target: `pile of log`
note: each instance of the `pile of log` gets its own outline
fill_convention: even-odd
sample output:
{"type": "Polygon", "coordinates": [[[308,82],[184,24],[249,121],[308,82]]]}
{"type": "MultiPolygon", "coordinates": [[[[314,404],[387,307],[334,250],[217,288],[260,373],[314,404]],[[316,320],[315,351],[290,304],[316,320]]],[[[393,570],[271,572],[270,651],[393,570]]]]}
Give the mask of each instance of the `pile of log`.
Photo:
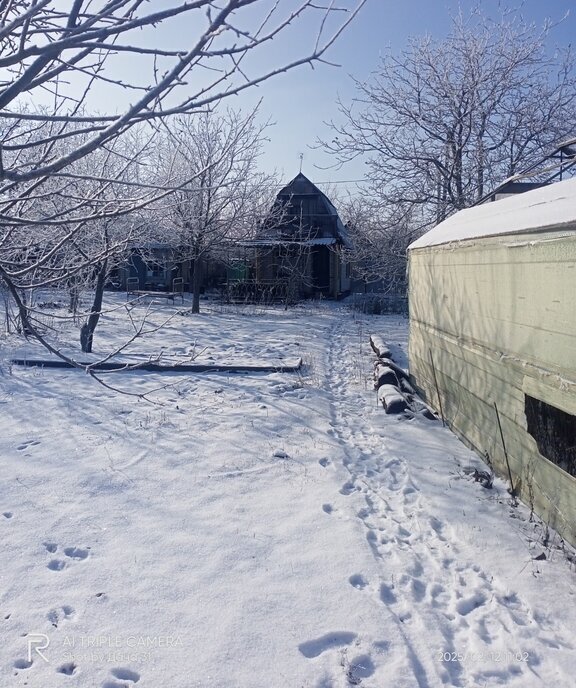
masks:
{"type": "Polygon", "coordinates": [[[419,398],[410,382],[408,372],[394,362],[390,348],[382,337],[378,335],[370,335],[370,344],[377,358],[374,365],[374,387],[377,391],[378,399],[387,414],[396,414],[407,413],[411,415],[418,414],[430,419],[436,419],[435,413],[419,398]]]}

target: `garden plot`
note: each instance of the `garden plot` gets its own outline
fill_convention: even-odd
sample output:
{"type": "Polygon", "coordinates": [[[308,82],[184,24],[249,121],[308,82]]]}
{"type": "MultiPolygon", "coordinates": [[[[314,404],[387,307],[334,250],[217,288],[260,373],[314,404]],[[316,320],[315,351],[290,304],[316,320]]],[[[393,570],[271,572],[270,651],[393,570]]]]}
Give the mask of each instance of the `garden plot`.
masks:
{"type": "MultiPolygon", "coordinates": [[[[511,506],[503,481],[486,491],[468,473],[483,464],[438,422],[385,415],[374,394],[369,333],[381,331],[397,361],[406,344],[407,320],[390,316],[358,316],[337,305],[295,309],[218,309],[195,316],[176,313],[165,328],[135,342],[125,356],[164,352],[169,359],[191,356],[198,360],[258,362],[303,357],[301,373],[121,373],[105,379],[135,395],[157,390],[146,400],[109,391],[79,371],[23,368],[4,364],[0,384],[0,536],[2,541],[0,583],[0,686],[58,687],[301,688],[468,686],[571,686],[576,669],[574,565],[558,539],[528,520],[528,509],[511,506]]],[[[125,333],[121,316],[108,316],[96,334],[96,348],[118,347],[125,333]]],[[[179,310],[165,303],[150,316],[159,320],[179,310]]],[[[9,359],[16,343],[5,341],[1,356],[9,359]]]]}

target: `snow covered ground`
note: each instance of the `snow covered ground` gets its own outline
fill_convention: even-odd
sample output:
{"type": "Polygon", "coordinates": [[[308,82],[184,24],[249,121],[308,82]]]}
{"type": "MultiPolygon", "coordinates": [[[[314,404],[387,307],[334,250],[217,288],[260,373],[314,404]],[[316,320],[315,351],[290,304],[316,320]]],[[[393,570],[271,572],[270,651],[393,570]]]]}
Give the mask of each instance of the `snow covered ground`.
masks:
{"type": "MultiPolygon", "coordinates": [[[[184,374],[124,373],[106,379],[134,393],[170,383],[154,395],[155,403],[108,391],[78,371],[16,368],[5,363],[13,342],[3,342],[0,389],[0,687],[161,688],[425,688],[439,686],[573,687],[576,683],[576,574],[573,553],[559,548],[559,539],[528,519],[529,509],[512,506],[503,481],[486,491],[468,472],[482,462],[436,421],[388,416],[377,405],[371,379],[370,333],[380,333],[391,346],[397,362],[405,365],[407,320],[393,316],[360,316],[337,304],[293,309],[217,308],[196,316],[176,315],[165,329],[134,346],[139,353],[165,351],[168,357],[200,352],[199,360],[258,362],[304,357],[302,374],[184,374]]],[[[95,344],[120,342],[122,315],[106,318],[95,344]]],[[[162,303],[160,312],[175,313],[180,307],[162,303]]]]}

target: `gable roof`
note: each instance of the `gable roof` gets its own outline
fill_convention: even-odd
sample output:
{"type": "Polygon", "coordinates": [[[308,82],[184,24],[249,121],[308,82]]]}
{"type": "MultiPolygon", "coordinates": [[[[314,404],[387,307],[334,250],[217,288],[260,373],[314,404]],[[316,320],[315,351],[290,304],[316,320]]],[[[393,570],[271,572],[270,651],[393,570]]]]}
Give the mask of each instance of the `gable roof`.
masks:
{"type": "Polygon", "coordinates": [[[325,199],[328,200],[321,190],[314,184],[301,172],[295,177],[285,186],[281,189],[276,197],[296,195],[312,195],[321,196],[325,199]]]}
{"type": "MultiPolygon", "coordinates": [[[[316,230],[314,235],[307,240],[331,239],[342,242],[349,249],[352,245],[348,233],[338,214],[336,209],[326,195],[301,172],[280,190],[276,198],[275,205],[285,206],[289,204],[298,208],[292,217],[300,218],[316,230]],[[310,212],[310,207],[306,208],[307,201],[315,199],[319,205],[315,208],[314,212],[310,212]],[[316,218],[317,226],[313,226],[316,218]],[[325,222],[328,217],[332,221],[325,222]]],[[[263,236],[270,236],[279,227],[269,227],[264,231],[263,236]]],[[[282,225],[287,227],[290,223],[290,218],[282,225]]],[[[288,209],[287,218],[292,216],[288,209]]]]}
{"type": "Polygon", "coordinates": [[[410,245],[409,250],[484,237],[540,231],[554,229],[561,230],[576,231],[576,178],[572,178],[520,194],[466,209],[458,212],[436,226],[410,245]]]}

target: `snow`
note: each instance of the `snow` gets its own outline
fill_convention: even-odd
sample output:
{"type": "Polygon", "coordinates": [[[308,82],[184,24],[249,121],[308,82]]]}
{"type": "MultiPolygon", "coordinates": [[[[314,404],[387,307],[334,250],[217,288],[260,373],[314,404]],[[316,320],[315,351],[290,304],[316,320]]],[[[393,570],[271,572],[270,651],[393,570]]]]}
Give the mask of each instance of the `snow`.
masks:
{"type": "Polygon", "coordinates": [[[399,391],[395,385],[391,384],[382,384],[378,389],[378,398],[382,403],[387,413],[400,413],[407,408],[407,403],[403,395],[399,391]]]}
{"type": "Polygon", "coordinates": [[[375,386],[377,388],[385,384],[394,385],[398,385],[398,377],[395,371],[390,367],[379,363],[376,365],[374,370],[375,386]]]}
{"type": "MultiPolygon", "coordinates": [[[[3,341],[0,383],[0,539],[0,686],[135,688],[301,688],[481,686],[572,686],[576,668],[576,594],[574,554],[538,522],[530,523],[528,508],[513,505],[501,479],[489,491],[473,480],[472,470],[486,467],[445,428],[422,417],[388,416],[375,401],[372,385],[373,359],[368,332],[380,332],[396,356],[406,348],[407,320],[394,316],[361,316],[333,303],[286,310],[218,306],[200,315],[174,315],[165,328],[136,343],[126,355],[163,352],[170,358],[196,353],[199,361],[265,360],[304,357],[301,373],[121,373],[104,379],[135,394],[158,388],[149,401],[110,392],[79,371],[15,367],[6,362],[19,340],[3,341]]],[[[96,347],[121,343],[121,311],[106,317],[96,336],[96,347]]],[[[150,316],[159,320],[179,310],[163,303],[150,316]]]]}
{"type": "Polygon", "coordinates": [[[380,358],[388,358],[392,355],[385,340],[381,336],[372,334],[370,337],[370,342],[372,347],[376,354],[380,358]]]}
{"type": "Polygon", "coordinates": [[[252,247],[261,246],[265,247],[270,246],[283,246],[293,244],[304,246],[329,246],[337,243],[338,239],[334,237],[321,237],[302,240],[288,238],[284,239],[257,239],[241,242],[241,246],[252,247]]]}
{"type": "Polygon", "coordinates": [[[566,230],[572,234],[576,231],[576,227],[572,226],[576,221],[576,177],[494,202],[487,203],[458,212],[439,224],[410,245],[409,250],[484,237],[531,232],[551,229],[558,230],[566,230]]]}

